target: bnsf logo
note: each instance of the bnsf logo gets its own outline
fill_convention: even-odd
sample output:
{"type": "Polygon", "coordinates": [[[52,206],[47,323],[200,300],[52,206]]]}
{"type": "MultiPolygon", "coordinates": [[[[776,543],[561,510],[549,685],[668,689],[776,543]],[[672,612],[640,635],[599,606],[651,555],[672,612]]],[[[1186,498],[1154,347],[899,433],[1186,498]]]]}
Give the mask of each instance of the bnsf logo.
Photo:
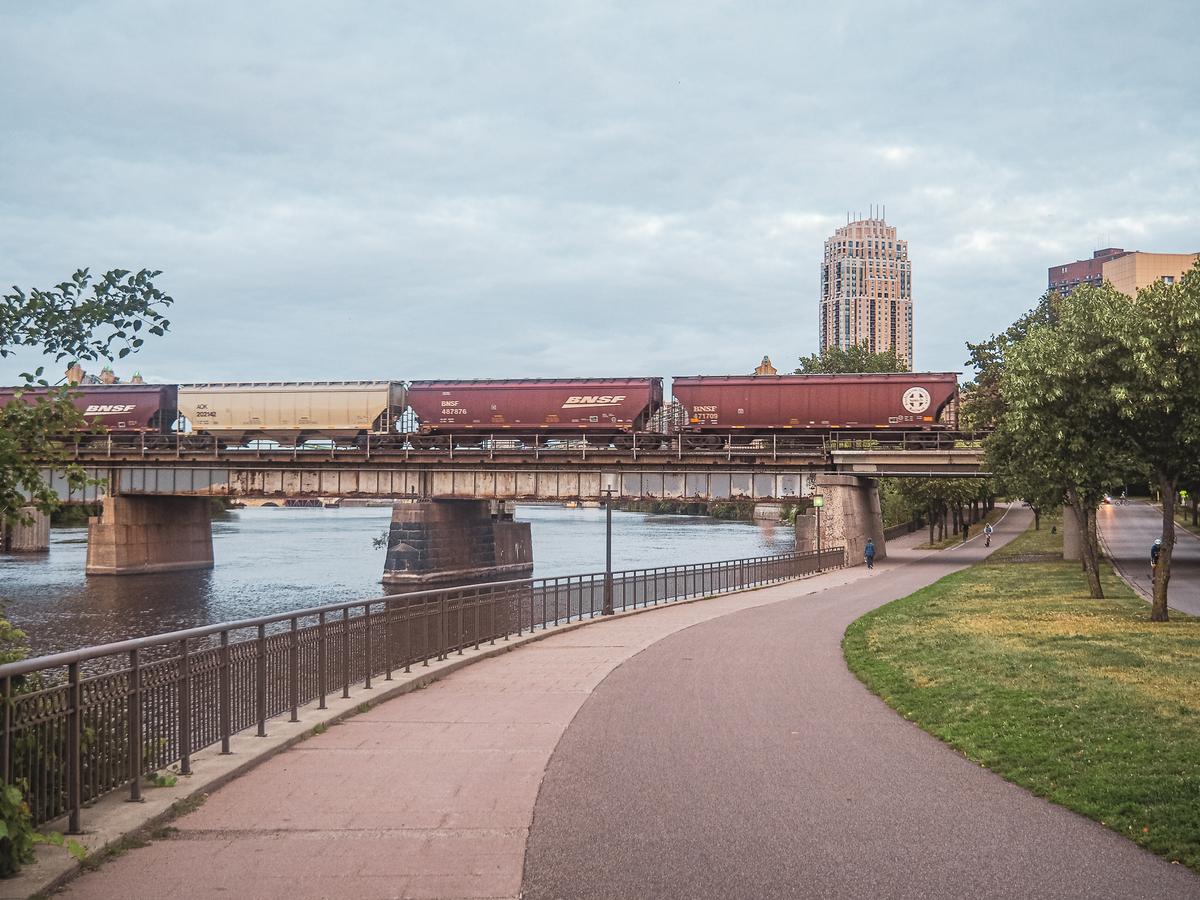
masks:
{"type": "Polygon", "coordinates": [[[626,399],[626,395],[600,395],[598,396],[569,396],[562,407],[564,409],[603,406],[610,406],[619,405],[626,399]]]}
{"type": "Polygon", "coordinates": [[[118,414],[131,412],[135,409],[135,405],[88,405],[85,411],[84,415],[95,415],[118,414]]]}

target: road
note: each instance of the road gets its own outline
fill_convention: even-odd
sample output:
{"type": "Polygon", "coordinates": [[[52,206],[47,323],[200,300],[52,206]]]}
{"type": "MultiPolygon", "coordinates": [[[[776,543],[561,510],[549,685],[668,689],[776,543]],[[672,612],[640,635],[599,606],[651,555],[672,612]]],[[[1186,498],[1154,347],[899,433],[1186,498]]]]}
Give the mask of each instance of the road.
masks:
{"type": "MultiPolygon", "coordinates": [[[[1124,505],[1104,505],[1097,511],[1097,521],[1106,552],[1125,576],[1144,597],[1149,598],[1152,590],[1150,578],[1149,554],[1152,542],[1162,534],[1162,517],[1161,508],[1140,502],[1131,502],[1124,505]]],[[[1169,608],[1200,616],[1200,539],[1177,524],[1168,595],[1169,608]]]]}
{"type": "MultiPolygon", "coordinates": [[[[1045,802],[956,754],[902,718],[866,690],[844,665],[840,643],[845,626],[869,609],[908,593],[985,554],[979,540],[933,556],[896,555],[879,575],[792,602],[760,606],[695,625],[654,644],[617,669],[594,691],[558,744],[542,785],[528,842],[523,888],[525,898],[948,898],[1200,898],[1200,877],[1149,854],[1096,823],[1045,802]]],[[[1002,544],[1026,525],[1030,516],[1023,510],[1008,514],[994,543],[1002,544]]]]}

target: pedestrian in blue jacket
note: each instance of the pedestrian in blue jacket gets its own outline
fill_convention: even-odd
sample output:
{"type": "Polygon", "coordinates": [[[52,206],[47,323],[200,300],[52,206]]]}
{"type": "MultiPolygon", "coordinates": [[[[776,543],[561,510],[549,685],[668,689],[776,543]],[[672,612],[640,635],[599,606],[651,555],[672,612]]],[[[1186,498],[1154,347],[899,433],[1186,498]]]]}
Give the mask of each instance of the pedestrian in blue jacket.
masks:
{"type": "Polygon", "coordinates": [[[868,538],[864,548],[864,557],[868,569],[873,569],[875,554],[875,546],[872,539],[868,538]]]}

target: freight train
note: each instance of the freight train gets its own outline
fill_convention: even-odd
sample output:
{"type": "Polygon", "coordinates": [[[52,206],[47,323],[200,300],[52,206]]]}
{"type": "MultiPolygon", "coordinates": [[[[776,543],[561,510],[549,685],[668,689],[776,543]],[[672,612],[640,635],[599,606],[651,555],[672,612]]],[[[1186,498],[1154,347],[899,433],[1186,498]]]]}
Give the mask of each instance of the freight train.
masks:
{"type": "MultiPolygon", "coordinates": [[[[232,447],[263,438],[294,447],[312,439],[363,443],[370,435],[424,450],[450,441],[461,446],[497,440],[524,441],[537,434],[548,440],[579,440],[622,447],[631,444],[634,435],[645,435],[648,440],[677,433],[746,444],[773,435],[822,434],[841,430],[890,429],[916,431],[955,429],[958,394],[957,373],[903,373],[897,374],[717,376],[679,376],[672,379],[673,404],[665,405],[662,378],[382,381],[258,382],[165,385],[91,384],[75,387],[72,400],[91,425],[112,432],[201,436],[232,447]]],[[[15,389],[0,389],[0,408],[13,398],[15,389]]],[[[28,402],[44,392],[35,389],[23,392],[28,402]]]]}

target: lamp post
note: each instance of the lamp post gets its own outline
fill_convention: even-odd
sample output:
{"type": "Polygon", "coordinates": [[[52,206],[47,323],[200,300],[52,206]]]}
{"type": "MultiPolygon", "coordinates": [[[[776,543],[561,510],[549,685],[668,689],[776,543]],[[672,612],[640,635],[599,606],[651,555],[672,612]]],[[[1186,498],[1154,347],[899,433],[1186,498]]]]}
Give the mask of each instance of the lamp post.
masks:
{"type": "Polygon", "coordinates": [[[816,543],[818,572],[822,571],[821,542],[821,510],[824,504],[824,500],[823,495],[816,494],[812,498],[812,504],[816,511],[816,543]]]}
{"type": "Polygon", "coordinates": [[[613,615],[615,611],[613,604],[612,551],[612,489],[606,489],[602,492],[605,494],[606,526],[606,560],[603,604],[602,615],[613,615]]]}

